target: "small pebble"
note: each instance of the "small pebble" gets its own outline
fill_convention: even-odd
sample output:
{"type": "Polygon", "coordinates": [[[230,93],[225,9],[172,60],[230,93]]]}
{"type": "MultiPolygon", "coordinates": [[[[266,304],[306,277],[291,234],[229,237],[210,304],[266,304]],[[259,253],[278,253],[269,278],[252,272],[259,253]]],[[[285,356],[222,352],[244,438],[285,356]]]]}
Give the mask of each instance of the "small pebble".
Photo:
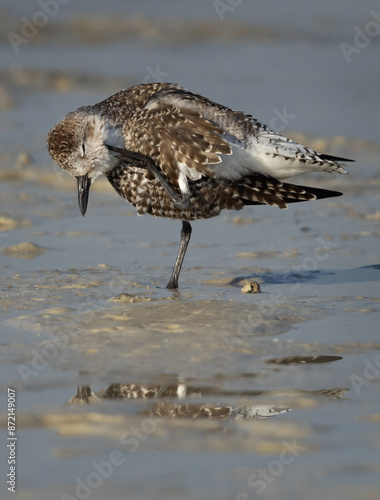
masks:
{"type": "Polygon", "coordinates": [[[259,283],[255,281],[252,281],[248,283],[244,285],[245,286],[241,289],[241,293],[261,293],[261,289],[259,283]]]}

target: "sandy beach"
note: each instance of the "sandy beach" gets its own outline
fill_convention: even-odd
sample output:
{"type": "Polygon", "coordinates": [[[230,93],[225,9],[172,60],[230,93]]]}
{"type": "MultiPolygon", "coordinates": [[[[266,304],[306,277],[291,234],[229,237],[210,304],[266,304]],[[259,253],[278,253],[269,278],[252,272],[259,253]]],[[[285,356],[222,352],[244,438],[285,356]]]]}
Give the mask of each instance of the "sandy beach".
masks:
{"type": "Polygon", "coordinates": [[[380,386],[380,300],[379,115],[378,111],[380,20],[378,2],[337,1],[306,5],[299,1],[256,4],[249,2],[119,1],[80,3],[58,1],[48,3],[5,0],[1,6],[0,157],[1,378],[0,421],[3,436],[0,453],[1,497],[24,500],[79,499],[246,500],[259,497],[272,500],[377,499],[380,486],[379,394],[380,386]],[[177,293],[165,289],[178,249],[180,222],[135,215],[135,210],[116,194],[105,178],[94,184],[85,218],[79,214],[75,180],[54,165],[46,149],[47,132],[68,112],[103,99],[123,88],[153,81],[171,81],[232,108],[249,113],[281,133],[323,153],[355,159],[347,175],[310,174],[294,179],[295,183],[341,191],[342,197],[297,204],[286,210],[264,206],[223,213],[217,218],[195,222],[177,293]],[[240,293],[243,286],[253,281],[260,283],[261,293],[240,293]],[[17,437],[15,464],[9,464],[10,443],[17,437]],[[13,436],[9,434],[14,410],[17,417],[13,436]],[[15,495],[8,475],[14,473],[15,495]]]}

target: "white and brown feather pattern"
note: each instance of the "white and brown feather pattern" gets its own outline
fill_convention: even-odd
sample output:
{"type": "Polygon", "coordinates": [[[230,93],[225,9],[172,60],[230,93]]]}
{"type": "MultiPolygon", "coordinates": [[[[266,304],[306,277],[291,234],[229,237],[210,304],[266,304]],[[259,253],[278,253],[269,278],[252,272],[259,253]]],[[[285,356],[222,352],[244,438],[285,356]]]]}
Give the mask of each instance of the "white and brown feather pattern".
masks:
{"type": "Polygon", "coordinates": [[[258,175],[246,177],[240,183],[234,183],[235,190],[243,200],[254,201],[260,204],[274,205],[280,208],[287,208],[287,203],[312,200],[318,198],[313,192],[313,187],[308,192],[307,188],[287,183],[283,183],[273,178],[258,174],[258,175]]]}
{"type": "Polygon", "coordinates": [[[231,148],[227,141],[221,137],[222,131],[212,123],[204,119],[197,113],[190,110],[181,111],[174,107],[170,106],[161,109],[139,110],[133,116],[133,127],[126,123],[123,130],[127,148],[149,156],[159,167],[173,186],[180,188],[180,178],[182,173],[188,179],[193,180],[199,178],[203,175],[214,177],[214,173],[208,166],[221,162],[221,154],[231,154],[231,148]]]}
{"type": "Polygon", "coordinates": [[[218,104],[198,94],[192,93],[177,85],[168,83],[154,83],[141,85],[119,92],[94,107],[106,113],[108,120],[113,120],[115,124],[122,124],[125,147],[150,156],[162,170],[173,185],[179,186],[182,176],[182,187],[187,188],[187,179],[197,179],[202,175],[223,177],[231,180],[231,162],[233,166],[233,181],[250,173],[261,173],[282,180],[297,174],[315,170],[344,173],[343,163],[337,158],[317,153],[273,131],[254,117],[218,104]]]}
{"type": "Polygon", "coordinates": [[[261,134],[267,132],[271,132],[267,125],[261,123],[250,114],[246,114],[240,111],[234,111],[227,107],[214,102],[199,94],[195,94],[177,85],[167,84],[166,87],[160,88],[149,100],[146,105],[147,109],[159,106],[174,105],[181,109],[194,110],[201,114],[202,117],[215,124],[222,130],[224,135],[234,140],[234,142],[249,142],[250,138],[257,137],[261,134]]]}
{"type": "MultiPolygon", "coordinates": [[[[280,150],[278,154],[287,156],[286,151],[290,157],[295,155],[306,162],[310,160],[314,164],[318,162],[334,164],[338,158],[318,153],[297,143],[290,139],[277,133],[251,115],[239,111],[235,111],[227,107],[214,102],[199,94],[193,93],[178,85],[169,83],[152,83],[130,88],[115,95],[103,102],[108,104],[115,98],[119,103],[122,95],[130,103],[134,103],[130,110],[133,115],[133,109],[156,110],[162,110],[170,106],[178,108],[183,113],[192,110],[215,125],[221,130],[224,137],[235,143],[239,143],[243,148],[252,144],[252,138],[264,143],[272,144],[280,150]],[[282,154],[279,144],[285,149],[282,154]]],[[[344,161],[352,161],[345,159],[340,159],[344,161]]]]}
{"type": "Polygon", "coordinates": [[[209,177],[204,177],[189,183],[190,209],[180,209],[172,200],[158,180],[149,178],[149,172],[135,167],[122,165],[107,175],[109,181],[118,193],[132,205],[136,207],[137,213],[141,215],[148,213],[157,217],[161,217],[191,221],[201,218],[208,218],[216,216],[225,208],[239,210],[244,207],[244,203],[232,186],[224,185],[209,177]]]}
{"type": "Polygon", "coordinates": [[[205,176],[199,179],[189,183],[190,208],[185,210],[179,209],[157,179],[151,178],[150,173],[136,167],[121,164],[107,175],[108,180],[119,194],[135,207],[139,216],[148,213],[155,216],[189,221],[217,216],[223,209],[236,210],[241,210],[245,205],[252,204],[274,205],[280,208],[287,208],[287,203],[310,200],[317,198],[314,187],[309,189],[303,187],[285,183],[260,175],[250,176],[243,179],[238,183],[225,180],[219,180],[205,176]]]}

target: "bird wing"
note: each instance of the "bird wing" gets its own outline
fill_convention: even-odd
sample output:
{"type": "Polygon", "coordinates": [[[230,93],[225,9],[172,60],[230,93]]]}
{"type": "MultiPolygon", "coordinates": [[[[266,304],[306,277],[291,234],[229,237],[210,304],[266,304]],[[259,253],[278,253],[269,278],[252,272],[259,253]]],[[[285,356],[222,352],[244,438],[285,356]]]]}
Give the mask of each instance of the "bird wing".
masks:
{"type": "Polygon", "coordinates": [[[214,177],[215,173],[209,166],[222,162],[220,154],[231,155],[231,147],[227,140],[222,137],[223,131],[215,124],[203,117],[198,111],[185,108],[181,109],[166,102],[155,101],[142,108],[135,110],[132,116],[125,124],[123,130],[124,140],[126,148],[150,156],[172,185],[178,188],[184,193],[188,193],[188,180],[197,180],[203,175],[214,177]]]}
{"type": "Polygon", "coordinates": [[[153,108],[159,106],[163,109],[167,105],[176,106],[183,115],[191,111],[195,112],[202,118],[216,127],[214,132],[220,134],[231,147],[231,154],[210,168],[215,177],[236,181],[250,174],[261,173],[268,176],[283,179],[310,171],[320,171],[346,173],[344,168],[345,162],[353,160],[318,153],[272,130],[251,115],[247,115],[240,111],[234,111],[229,108],[216,103],[200,95],[188,91],[180,87],[168,84],[153,94],[147,102],[146,107],[153,108]]]}

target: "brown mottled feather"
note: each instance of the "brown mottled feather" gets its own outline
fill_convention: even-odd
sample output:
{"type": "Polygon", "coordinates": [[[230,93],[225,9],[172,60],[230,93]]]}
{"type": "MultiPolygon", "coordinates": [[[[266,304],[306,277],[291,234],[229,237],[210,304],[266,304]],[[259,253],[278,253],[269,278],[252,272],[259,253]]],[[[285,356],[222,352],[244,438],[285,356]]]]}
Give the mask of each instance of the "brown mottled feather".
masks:
{"type": "Polygon", "coordinates": [[[178,187],[179,173],[178,163],[183,164],[201,174],[211,177],[215,175],[207,166],[221,161],[219,154],[231,154],[231,149],[228,143],[220,136],[221,130],[191,110],[180,110],[172,105],[163,109],[159,107],[154,109],[138,111],[134,114],[134,125],[132,129],[126,121],[123,130],[126,142],[131,150],[137,151],[152,158],[166,176],[169,181],[174,187],[178,187]]]}

